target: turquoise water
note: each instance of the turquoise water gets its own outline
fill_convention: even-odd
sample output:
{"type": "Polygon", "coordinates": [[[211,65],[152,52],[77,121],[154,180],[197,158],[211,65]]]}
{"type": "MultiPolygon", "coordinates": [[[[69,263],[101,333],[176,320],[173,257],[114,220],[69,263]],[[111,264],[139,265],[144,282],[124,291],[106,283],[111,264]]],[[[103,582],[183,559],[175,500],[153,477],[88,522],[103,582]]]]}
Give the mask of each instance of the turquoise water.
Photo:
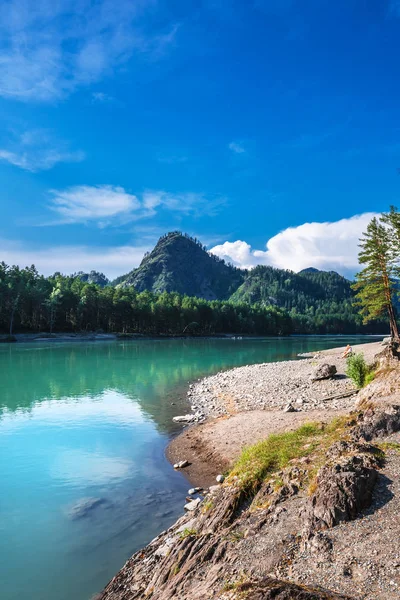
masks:
{"type": "Polygon", "coordinates": [[[312,337],[229,340],[146,340],[121,342],[0,344],[0,575],[2,600],[88,600],[105,585],[131,554],[171,524],[181,513],[188,485],[182,474],[175,472],[163,456],[167,442],[181,427],[172,423],[172,416],[188,411],[185,398],[188,381],[234,366],[292,358],[298,353],[370,340],[364,337],[312,337]],[[96,502],[91,509],[78,511],[83,501],[89,498],[96,502]]]}

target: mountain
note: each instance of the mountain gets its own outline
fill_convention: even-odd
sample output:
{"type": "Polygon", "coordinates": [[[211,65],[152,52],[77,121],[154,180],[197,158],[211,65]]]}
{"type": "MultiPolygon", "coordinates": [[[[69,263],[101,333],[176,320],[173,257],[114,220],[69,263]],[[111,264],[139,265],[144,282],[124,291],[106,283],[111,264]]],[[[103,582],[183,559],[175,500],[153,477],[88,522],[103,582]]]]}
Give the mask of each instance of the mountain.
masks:
{"type": "Polygon", "coordinates": [[[98,285],[103,288],[110,284],[109,279],[102,273],[93,270],[89,273],[85,273],[81,271],[74,274],[74,277],[78,277],[82,281],[85,283],[94,284],[98,285]]]}
{"type": "Polygon", "coordinates": [[[140,292],[146,290],[158,293],[166,291],[200,297],[208,300],[221,299],[228,299],[231,295],[243,282],[246,272],[227,264],[221,259],[207,252],[206,248],[197,240],[179,232],[171,232],[160,238],[154,249],[149,253],[145,255],[139,267],[126,275],[115,280],[112,284],[124,286],[132,285],[140,292]]]}
{"type": "Polygon", "coordinates": [[[231,300],[237,302],[245,302],[250,304],[259,303],[267,305],[274,304],[289,311],[293,309],[301,313],[306,312],[310,307],[319,308],[327,303],[338,303],[351,302],[353,295],[351,288],[351,282],[333,271],[327,272],[311,268],[303,270],[297,274],[291,271],[265,266],[257,266],[247,274],[242,284],[231,296],[231,300]]]}

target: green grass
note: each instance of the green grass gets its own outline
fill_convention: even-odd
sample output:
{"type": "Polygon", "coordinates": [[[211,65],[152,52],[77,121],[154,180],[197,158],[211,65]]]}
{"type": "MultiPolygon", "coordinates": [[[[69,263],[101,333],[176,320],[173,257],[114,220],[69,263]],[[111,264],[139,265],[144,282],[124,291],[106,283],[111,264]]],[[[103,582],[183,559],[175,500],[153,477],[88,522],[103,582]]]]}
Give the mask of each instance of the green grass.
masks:
{"type": "Polygon", "coordinates": [[[319,423],[311,422],[303,425],[295,431],[271,435],[267,438],[250,447],[244,449],[241,455],[235,464],[227,480],[231,480],[235,477],[241,488],[251,493],[255,492],[267,477],[284,468],[293,460],[302,458],[324,449],[338,439],[343,432],[345,425],[348,421],[348,417],[334,419],[330,424],[324,426],[319,423]]]}
{"type": "Polygon", "coordinates": [[[396,442],[381,442],[376,444],[378,448],[380,448],[384,453],[390,450],[397,451],[395,452],[400,453],[400,444],[396,442]]]}
{"type": "Polygon", "coordinates": [[[185,528],[181,533],[180,531],[179,537],[183,539],[190,536],[196,536],[197,534],[197,530],[188,528],[185,528]]]}

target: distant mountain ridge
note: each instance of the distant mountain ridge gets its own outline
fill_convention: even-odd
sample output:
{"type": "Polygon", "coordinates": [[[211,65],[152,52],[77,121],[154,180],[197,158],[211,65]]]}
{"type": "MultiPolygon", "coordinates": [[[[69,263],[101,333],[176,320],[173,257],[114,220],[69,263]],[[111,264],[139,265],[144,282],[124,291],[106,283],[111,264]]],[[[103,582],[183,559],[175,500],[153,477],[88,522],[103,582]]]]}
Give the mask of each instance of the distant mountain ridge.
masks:
{"type": "Polygon", "coordinates": [[[113,284],[122,286],[133,285],[139,292],[147,290],[157,293],[165,292],[176,292],[190,296],[197,296],[207,300],[228,299],[244,280],[245,272],[226,263],[215,255],[210,254],[207,250],[198,240],[180,232],[174,231],[161,237],[152,251],[145,255],[139,267],[133,270],[125,276],[114,280],[113,284]]]}
{"type": "Polygon", "coordinates": [[[260,265],[249,271],[236,268],[210,253],[198,240],[180,232],[175,231],[161,237],[152,251],[145,255],[139,267],[110,283],[119,287],[133,286],[139,293],[147,290],[155,293],[176,292],[183,295],[194,296],[208,300],[228,300],[235,304],[257,305],[263,307],[273,306],[286,310],[293,322],[295,332],[328,332],[344,333],[355,329],[354,323],[362,323],[353,299],[354,295],[350,281],[334,271],[323,271],[310,267],[298,272],[260,265]]]}
{"type": "MultiPolygon", "coordinates": [[[[222,300],[229,299],[235,302],[274,304],[289,310],[300,304],[303,311],[311,302],[328,300],[340,302],[352,299],[351,282],[334,271],[322,271],[312,267],[304,269],[298,273],[288,270],[260,265],[249,271],[236,268],[209,252],[198,240],[175,230],[161,237],[152,251],[145,255],[139,267],[134,269],[129,273],[114,280],[111,285],[127,286],[132,285],[140,292],[147,290],[160,294],[165,291],[200,297],[209,300],[217,299],[222,300]]],[[[101,275],[91,271],[91,275],[101,275]]]]}

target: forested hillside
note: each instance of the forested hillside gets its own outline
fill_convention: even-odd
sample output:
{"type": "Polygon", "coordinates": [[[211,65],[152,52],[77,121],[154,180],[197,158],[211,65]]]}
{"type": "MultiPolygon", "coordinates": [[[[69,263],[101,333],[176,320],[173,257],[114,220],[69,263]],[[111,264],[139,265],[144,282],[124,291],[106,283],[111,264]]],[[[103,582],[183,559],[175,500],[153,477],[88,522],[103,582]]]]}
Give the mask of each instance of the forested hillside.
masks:
{"type": "Polygon", "coordinates": [[[228,298],[242,282],[244,278],[243,271],[227,264],[218,257],[207,252],[206,248],[197,240],[179,232],[172,232],[160,238],[153,251],[145,255],[139,267],[127,275],[112,282],[123,286],[132,285],[139,291],[148,290],[157,293],[166,291],[200,297],[209,300],[223,300],[228,298]]]}
{"type": "MultiPolygon", "coordinates": [[[[266,266],[258,266],[248,273],[243,283],[231,297],[231,301],[267,306],[271,304],[287,310],[293,321],[293,331],[297,333],[345,333],[366,331],[354,302],[354,293],[351,288],[351,282],[335,272],[325,272],[310,268],[297,273],[266,266]]],[[[385,331],[386,326],[382,321],[368,325],[368,331],[375,332],[385,331]]]]}

